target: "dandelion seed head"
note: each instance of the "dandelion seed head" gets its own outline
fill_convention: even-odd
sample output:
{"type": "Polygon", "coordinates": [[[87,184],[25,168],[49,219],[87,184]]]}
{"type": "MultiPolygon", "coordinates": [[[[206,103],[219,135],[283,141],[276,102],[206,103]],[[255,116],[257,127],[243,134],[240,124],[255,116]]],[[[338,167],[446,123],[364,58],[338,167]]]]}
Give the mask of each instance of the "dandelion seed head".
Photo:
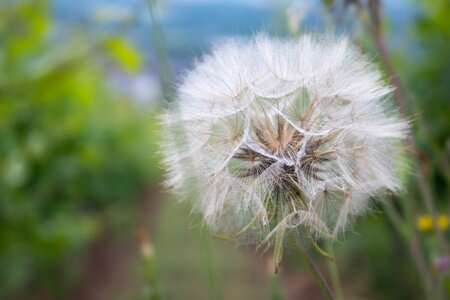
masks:
{"type": "Polygon", "coordinates": [[[392,88],[383,82],[381,74],[374,65],[353,46],[347,38],[304,35],[297,39],[275,39],[262,34],[250,40],[229,39],[218,45],[185,75],[178,89],[178,106],[164,115],[165,139],[163,150],[168,171],[167,185],[182,198],[192,198],[195,209],[201,212],[206,223],[218,234],[239,238],[244,236],[252,241],[269,242],[276,234],[298,229],[316,238],[327,237],[334,238],[346,229],[354,217],[363,213],[370,207],[370,200],[385,192],[398,192],[401,188],[400,179],[402,144],[409,126],[389,108],[389,98],[392,88]]]}

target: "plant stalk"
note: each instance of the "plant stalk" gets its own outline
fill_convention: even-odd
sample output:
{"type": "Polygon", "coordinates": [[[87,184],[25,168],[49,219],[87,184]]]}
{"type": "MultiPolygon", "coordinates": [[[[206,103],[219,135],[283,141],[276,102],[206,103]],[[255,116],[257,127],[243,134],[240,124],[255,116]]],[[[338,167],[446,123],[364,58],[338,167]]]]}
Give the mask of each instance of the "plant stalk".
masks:
{"type": "Polygon", "coordinates": [[[214,300],[218,300],[222,299],[218,283],[217,269],[214,260],[212,249],[211,241],[211,237],[208,232],[206,232],[203,228],[199,228],[199,235],[201,245],[200,245],[202,253],[204,267],[205,267],[206,278],[209,294],[209,299],[214,300]]]}
{"type": "Polygon", "coordinates": [[[345,300],[344,296],[341,282],[338,270],[337,261],[334,251],[332,243],[329,239],[325,241],[325,246],[327,253],[333,257],[333,259],[327,261],[328,266],[331,279],[331,282],[335,296],[335,300],[345,300]]]}
{"type": "Polygon", "coordinates": [[[334,294],[323,276],[303,246],[298,242],[296,238],[293,234],[289,234],[289,238],[291,243],[299,257],[301,258],[314,278],[322,293],[325,299],[330,300],[335,300],[334,294]]]}

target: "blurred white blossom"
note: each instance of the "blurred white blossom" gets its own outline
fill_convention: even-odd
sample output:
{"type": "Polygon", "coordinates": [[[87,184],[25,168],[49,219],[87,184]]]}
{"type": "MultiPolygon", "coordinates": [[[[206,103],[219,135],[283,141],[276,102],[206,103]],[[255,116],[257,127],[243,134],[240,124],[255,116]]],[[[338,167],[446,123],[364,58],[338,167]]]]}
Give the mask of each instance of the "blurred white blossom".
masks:
{"type": "Polygon", "coordinates": [[[276,39],[261,34],[250,40],[229,39],[218,45],[184,76],[178,90],[178,104],[164,116],[165,140],[163,151],[168,172],[167,184],[183,199],[192,197],[195,209],[201,212],[206,222],[217,234],[260,242],[271,242],[273,237],[282,240],[286,231],[296,229],[299,234],[309,235],[314,238],[326,237],[333,238],[345,229],[353,217],[367,210],[370,199],[377,198],[385,191],[397,192],[401,187],[399,173],[402,167],[402,144],[408,129],[408,124],[399,118],[389,107],[389,95],[392,89],[383,82],[381,74],[374,65],[353,46],[347,38],[304,35],[297,39],[276,39]]]}

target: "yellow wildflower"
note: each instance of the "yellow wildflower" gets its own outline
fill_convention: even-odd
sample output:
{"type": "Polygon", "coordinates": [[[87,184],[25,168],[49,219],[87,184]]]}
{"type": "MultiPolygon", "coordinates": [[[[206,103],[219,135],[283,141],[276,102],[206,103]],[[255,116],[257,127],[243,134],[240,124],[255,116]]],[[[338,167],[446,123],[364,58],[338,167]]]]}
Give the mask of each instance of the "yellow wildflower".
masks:
{"type": "Polygon", "coordinates": [[[450,221],[447,215],[441,214],[437,219],[436,225],[438,229],[443,230],[447,230],[449,228],[450,222],[450,221]]]}
{"type": "Polygon", "coordinates": [[[418,217],[417,222],[416,224],[418,229],[421,231],[428,231],[432,230],[433,226],[433,222],[432,218],[428,215],[422,215],[418,217]]]}

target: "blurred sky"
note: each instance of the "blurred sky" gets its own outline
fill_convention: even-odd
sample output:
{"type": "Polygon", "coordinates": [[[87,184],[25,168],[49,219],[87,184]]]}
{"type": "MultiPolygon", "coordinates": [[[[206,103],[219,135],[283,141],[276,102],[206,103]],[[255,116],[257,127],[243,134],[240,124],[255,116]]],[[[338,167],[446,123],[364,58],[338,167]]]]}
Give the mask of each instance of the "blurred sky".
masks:
{"type": "MultiPolygon", "coordinates": [[[[170,52],[176,56],[189,55],[188,49],[197,51],[208,47],[213,39],[226,35],[244,35],[263,30],[273,30],[274,18],[278,16],[277,22],[287,18],[282,11],[292,6],[306,11],[304,22],[314,26],[321,26],[319,12],[321,0],[278,1],[272,0],[265,1],[259,0],[165,0],[163,1],[156,1],[160,17],[165,33],[170,52]]],[[[132,26],[140,42],[144,43],[145,37],[149,37],[150,20],[145,0],[99,0],[95,1],[85,0],[72,1],[68,0],[53,0],[54,16],[61,22],[72,22],[80,24],[79,20],[84,20],[84,25],[93,28],[104,28],[105,23],[110,24],[127,21],[132,22],[132,26]]],[[[413,16],[418,4],[414,4],[413,0],[396,0],[394,1],[383,1],[385,13],[393,30],[404,29],[413,16]]]]}
{"type": "MultiPolygon", "coordinates": [[[[157,10],[166,40],[168,50],[174,74],[178,78],[180,73],[191,66],[195,57],[199,57],[210,48],[213,42],[226,36],[247,35],[262,31],[266,31],[280,35],[286,33],[287,12],[291,7],[303,16],[302,28],[322,29],[327,27],[325,15],[320,0],[275,1],[245,0],[165,0],[157,2],[157,10]]],[[[154,98],[159,94],[154,90],[158,86],[157,73],[158,66],[151,36],[151,24],[146,0],[77,0],[53,0],[53,13],[59,28],[81,27],[84,31],[92,32],[115,31],[136,43],[143,53],[146,63],[143,73],[130,78],[122,77],[115,81],[128,89],[135,90],[135,98],[144,99],[154,98]]],[[[388,31],[389,46],[395,50],[404,47],[413,48],[409,25],[418,10],[415,0],[383,1],[388,31]]],[[[353,19],[348,16],[341,21],[340,32],[351,32],[353,19]]]]}

